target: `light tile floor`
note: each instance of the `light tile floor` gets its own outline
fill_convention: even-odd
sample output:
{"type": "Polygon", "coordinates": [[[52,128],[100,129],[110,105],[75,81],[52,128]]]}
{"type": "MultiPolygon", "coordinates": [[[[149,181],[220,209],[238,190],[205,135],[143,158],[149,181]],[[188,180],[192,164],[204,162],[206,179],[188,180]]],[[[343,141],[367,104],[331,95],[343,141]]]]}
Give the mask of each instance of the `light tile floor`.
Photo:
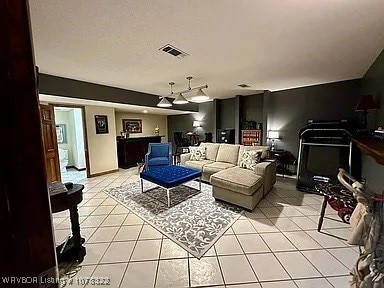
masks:
{"type": "MultiPolygon", "coordinates": [[[[316,232],[317,223],[322,197],[296,191],[294,180],[279,177],[273,189],[252,212],[246,212],[205,255],[202,259],[198,260],[104,193],[103,189],[138,180],[137,169],[133,168],[108,175],[87,179],[84,173],[82,179],[76,178],[76,183],[85,184],[84,198],[79,208],[82,236],[86,238],[87,254],[77,274],[73,279],[81,277],[108,277],[111,281],[109,287],[265,287],[275,288],[280,287],[348,287],[349,272],[358,256],[358,248],[349,246],[346,241],[335,237],[347,238],[350,232],[349,226],[339,221],[336,211],[328,207],[326,213],[329,218],[324,221],[324,233],[316,232]]],[[[62,243],[70,232],[69,216],[67,211],[53,214],[54,233],[57,244],[62,243]]],[[[66,287],[84,287],[80,282],[66,287]]]]}
{"type": "Polygon", "coordinates": [[[68,168],[67,171],[65,171],[61,172],[61,176],[63,184],[64,183],[69,182],[76,183],[86,178],[86,172],[85,170],[81,171],[79,171],[73,168],[68,168]]]}

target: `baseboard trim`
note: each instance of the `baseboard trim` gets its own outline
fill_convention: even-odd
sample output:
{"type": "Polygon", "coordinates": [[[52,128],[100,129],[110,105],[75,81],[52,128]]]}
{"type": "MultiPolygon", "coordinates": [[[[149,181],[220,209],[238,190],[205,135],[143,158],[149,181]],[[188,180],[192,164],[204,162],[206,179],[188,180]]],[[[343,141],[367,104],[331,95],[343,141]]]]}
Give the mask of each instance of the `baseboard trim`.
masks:
{"type": "Polygon", "coordinates": [[[118,169],[114,169],[112,170],[111,170],[103,172],[91,174],[90,173],[89,178],[91,178],[104,175],[117,172],[120,170],[118,169]]]}
{"type": "Polygon", "coordinates": [[[78,171],[84,171],[87,169],[85,168],[78,168],[74,166],[66,166],[67,170],[68,169],[72,168],[78,171]]]}

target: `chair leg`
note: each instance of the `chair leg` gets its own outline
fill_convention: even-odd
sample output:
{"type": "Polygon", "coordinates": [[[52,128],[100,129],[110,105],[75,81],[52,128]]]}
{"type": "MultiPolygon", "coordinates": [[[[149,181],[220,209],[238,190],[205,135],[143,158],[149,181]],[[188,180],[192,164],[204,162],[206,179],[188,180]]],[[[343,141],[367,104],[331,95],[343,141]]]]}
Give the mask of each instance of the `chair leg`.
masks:
{"type": "Polygon", "coordinates": [[[325,195],[323,201],[320,215],[318,225],[317,231],[320,232],[322,227],[324,217],[326,208],[328,201],[329,198],[326,196],[325,195]]]}
{"type": "Polygon", "coordinates": [[[166,189],[167,191],[167,202],[169,208],[170,206],[170,189],[166,189]]]}

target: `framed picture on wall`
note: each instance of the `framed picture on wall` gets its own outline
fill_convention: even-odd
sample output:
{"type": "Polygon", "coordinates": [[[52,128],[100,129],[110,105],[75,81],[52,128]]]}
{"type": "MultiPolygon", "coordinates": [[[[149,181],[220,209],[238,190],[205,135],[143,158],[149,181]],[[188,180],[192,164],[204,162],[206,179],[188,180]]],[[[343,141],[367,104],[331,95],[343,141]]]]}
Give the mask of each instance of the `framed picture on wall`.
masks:
{"type": "Polygon", "coordinates": [[[107,134],[109,133],[108,128],[108,122],[107,115],[95,115],[95,120],[96,134],[107,134]]]}
{"type": "Polygon", "coordinates": [[[124,130],[129,133],[142,133],[142,120],[140,119],[122,119],[123,129],[124,130]]]}
{"type": "Polygon", "coordinates": [[[65,124],[58,124],[56,125],[56,129],[57,143],[59,144],[63,144],[67,143],[66,126],[65,124]]]}

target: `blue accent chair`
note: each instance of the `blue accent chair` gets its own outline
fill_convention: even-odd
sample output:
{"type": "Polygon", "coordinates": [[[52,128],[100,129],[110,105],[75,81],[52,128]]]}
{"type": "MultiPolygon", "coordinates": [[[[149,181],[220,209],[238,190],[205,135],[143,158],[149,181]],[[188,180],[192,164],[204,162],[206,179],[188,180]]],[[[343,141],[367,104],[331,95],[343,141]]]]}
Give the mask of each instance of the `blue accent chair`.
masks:
{"type": "Polygon", "coordinates": [[[170,142],[168,143],[149,143],[148,153],[145,156],[145,170],[147,171],[152,169],[155,168],[172,165],[172,143],[170,142]]]}

